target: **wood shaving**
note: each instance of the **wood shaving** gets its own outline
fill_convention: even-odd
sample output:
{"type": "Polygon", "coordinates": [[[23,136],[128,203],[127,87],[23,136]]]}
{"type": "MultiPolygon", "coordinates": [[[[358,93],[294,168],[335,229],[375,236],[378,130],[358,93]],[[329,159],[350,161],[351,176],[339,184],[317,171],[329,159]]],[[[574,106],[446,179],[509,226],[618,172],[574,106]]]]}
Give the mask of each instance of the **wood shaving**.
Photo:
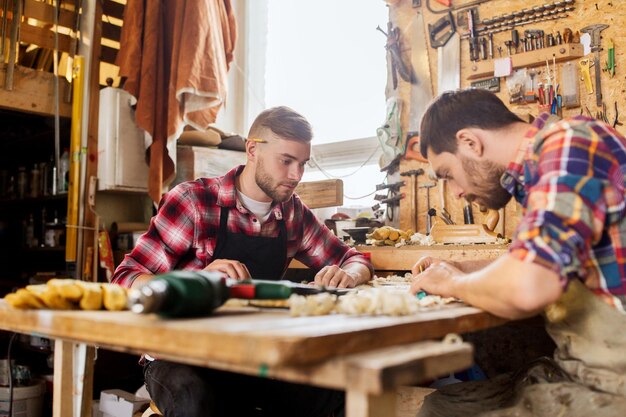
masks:
{"type": "Polygon", "coordinates": [[[430,295],[420,299],[409,293],[406,288],[402,289],[369,288],[358,290],[338,298],[333,295],[325,293],[307,296],[293,295],[289,298],[291,316],[306,316],[332,314],[333,313],[351,315],[366,315],[373,316],[384,315],[399,316],[415,314],[421,310],[435,308],[458,300],[451,298],[443,298],[439,296],[430,295]]]}
{"type": "Polygon", "coordinates": [[[322,293],[309,296],[291,295],[289,299],[290,313],[293,316],[312,316],[327,315],[331,313],[335,308],[337,300],[337,296],[329,293],[322,293]]]}
{"type": "Polygon", "coordinates": [[[392,285],[405,284],[410,285],[413,276],[411,273],[407,273],[403,276],[395,275],[391,275],[383,277],[379,277],[375,275],[369,283],[371,286],[375,287],[387,285],[392,285]]]}

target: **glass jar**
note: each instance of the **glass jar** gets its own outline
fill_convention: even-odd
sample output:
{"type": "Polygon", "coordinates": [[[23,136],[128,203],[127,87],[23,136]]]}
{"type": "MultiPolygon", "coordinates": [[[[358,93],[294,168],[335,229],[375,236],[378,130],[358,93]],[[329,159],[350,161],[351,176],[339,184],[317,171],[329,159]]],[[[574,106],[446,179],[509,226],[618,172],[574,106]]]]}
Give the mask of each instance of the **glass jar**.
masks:
{"type": "Polygon", "coordinates": [[[26,196],[27,186],[27,176],[25,167],[21,166],[18,168],[17,183],[17,198],[22,199],[26,196]]]}

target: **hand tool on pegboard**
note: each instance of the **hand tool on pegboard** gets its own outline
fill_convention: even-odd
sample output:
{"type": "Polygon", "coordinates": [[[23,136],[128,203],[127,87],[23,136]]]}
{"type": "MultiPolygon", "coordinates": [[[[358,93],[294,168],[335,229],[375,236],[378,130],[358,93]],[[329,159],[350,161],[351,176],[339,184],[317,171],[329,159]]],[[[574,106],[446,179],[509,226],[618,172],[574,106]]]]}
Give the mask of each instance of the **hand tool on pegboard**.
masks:
{"type": "Polygon", "coordinates": [[[426,203],[427,207],[426,216],[426,234],[429,235],[432,225],[432,216],[436,214],[436,210],[433,215],[433,212],[435,209],[431,207],[430,196],[430,189],[436,186],[436,182],[429,182],[421,185],[419,188],[423,188],[426,189],[426,203]]]}
{"type": "Polygon", "coordinates": [[[401,47],[401,36],[399,28],[393,26],[392,22],[388,22],[388,31],[386,32],[379,27],[375,28],[386,36],[387,40],[385,47],[389,54],[391,59],[392,71],[392,75],[394,82],[394,89],[397,88],[397,73],[405,81],[413,84],[417,83],[417,79],[412,67],[406,64],[402,58],[401,47]]]}
{"type": "Polygon", "coordinates": [[[446,183],[444,179],[438,179],[438,185],[440,200],[440,205],[439,216],[443,219],[446,224],[454,224],[454,221],[452,220],[450,215],[447,211],[445,207],[445,185],[446,183]]]}
{"type": "Polygon", "coordinates": [[[405,150],[404,157],[405,160],[415,160],[419,162],[427,163],[429,161],[420,153],[420,148],[419,135],[417,131],[409,131],[407,134],[405,150]]]}
{"type": "Polygon", "coordinates": [[[401,187],[405,185],[405,181],[397,181],[399,182],[385,184],[387,183],[378,184],[377,183],[375,187],[376,191],[387,189],[394,191],[398,191],[401,187]]]}
{"type": "Polygon", "coordinates": [[[610,78],[613,78],[615,75],[615,67],[616,69],[615,60],[615,52],[613,39],[609,39],[607,49],[607,59],[605,67],[602,69],[609,74],[610,78]]]}
{"type": "Polygon", "coordinates": [[[601,32],[610,26],[603,24],[595,24],[584,27],[581,32],[590,34],[591,38],[591,51],[594,52],[594,59],[593,63],[595,75],[596,100],[596,104],[599,108],[602,104],[601,79],[600,57],[601,47],[601,32]]]}
{"type": "MultiPolygon", "coordinates": [[[[437,88],[438,94],[448,91],[453,91],[459,89],[461,85],[460,74],[461,69],[460,44],[460,35],[454,29],[449,38],[445,44],[437,48],[438,58],[438,74],[437,88]]],[[[485,43],[485,54],[487,50],[485,43]]]]}
{"type": "MultiPolygon", "coordinates": [[[[484,18],[479,22],[481,27],[475,31],[477,35],[488,34],[492,34],[510,30],[516,27],[542,22],[566,18],[568,17],[568,12],[575,10],[574,0],[558,0],[552,3],[519,10],[488,18],[484,18]]],[[[463,39],[467,39],[470,35],[464,34],[463,39]]],[[[472,3],[467,3],[469,8],[472,3]]],[[[529,45],[526,45],[529,51],[529,45]]]]}
{"type": "Polygon", "coordinates": [[[464,218],[464,223],[467,224],[474,224],[474,220],[472,207],[470,202],[466,200],[464,200],[463,214],[464,218]]]}
{"type": "Polygon", "coordinates": [[[424,170],[421,168],[417,169],[414,169],[403,172],[400,173],[400,176],[409,176],[411,180],[411,188],[413,196],[411,203],[411,215],[413,227],[414,232],[418,230],[419,223],[418,218],[418,176],[424,174],[424,170]]]}

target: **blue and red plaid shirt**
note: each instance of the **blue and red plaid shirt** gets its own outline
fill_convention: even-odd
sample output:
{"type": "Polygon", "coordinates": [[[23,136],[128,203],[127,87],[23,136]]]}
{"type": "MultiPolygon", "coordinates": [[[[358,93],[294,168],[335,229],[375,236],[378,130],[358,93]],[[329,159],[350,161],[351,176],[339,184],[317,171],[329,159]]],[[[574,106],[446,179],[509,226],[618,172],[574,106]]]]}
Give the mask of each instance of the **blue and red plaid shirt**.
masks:
{"type": "Polygon", "coordinates": [[[286,202],[274,205],[267,221],[263,224],[241,204],[236,195],[235,179],[243,169],[242,165],[220,177],[199,179],[178,185],[162,198],[157,215],[152,218],[149,229],[138,241],[133,251],[126,256],[115,272],[111,282],[130,288],[135,278],[142,274],[156,274],[174,270],[201,270],[212,262],[218,236],[221,206],[230,208],[227,225],[229,231],[253,236],[276,237],[279,233],[279,220],[284,219],[287,232],[287,260],[285,269],[293,257],[316,271],[327,265],[345,266],[351,263],[360,263],[367,266],[373,273],[372,266],[366,257],[343,243],[325,226],[312,213],[295,194],[286,202]]]}
{"type": "Polygon", "coordinates": [[[559,121],[548,114],[542,114],[534,122],[528,132],[515,160],[510,164],[500,182],[525,209],[509,253],[520,260],[535,262],[558,273],[564,286],[572,279],[579,279],[606,302],[624,312],[626,297],[626,208],[624,191],[626,179],[626,139],[610,126],[583,116],[559,121]]]}

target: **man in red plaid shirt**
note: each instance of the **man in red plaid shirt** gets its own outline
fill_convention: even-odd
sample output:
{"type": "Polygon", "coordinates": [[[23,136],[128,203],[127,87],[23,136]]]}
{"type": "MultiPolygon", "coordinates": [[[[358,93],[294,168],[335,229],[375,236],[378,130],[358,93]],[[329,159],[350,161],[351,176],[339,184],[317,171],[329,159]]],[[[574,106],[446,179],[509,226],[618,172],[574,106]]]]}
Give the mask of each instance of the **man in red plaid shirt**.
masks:
{"type": "MultiPolygon", "coordinates": [[[[286,107],[275,107],[262,112],[253,123],[246,144],[247,163],[232,170],[222,177],[198,179],[178,185],[163,197],[157,214],[152,220],[148,231],[139,239],[135,248],[117,268],[112,281],[126,287],[137,286],[149,281],[156,274],[183,269],[220,271],[235,279],[280,279],[293,257],[316,271],[315,283],[323,286],[352,287],[368,282],[373,272],[370,262],[356,250],[347,246],[326,228],[294,193],[310,157],[312,129],[305,117],[286,107]]],[[[159,409],[167,416],[247,415],[261,408],[268,415],[326,416],[343,407],[343,396],[340,392],[259,379],[156,360],[148,360],[144,369],[146,384],[159,409]]]]}

